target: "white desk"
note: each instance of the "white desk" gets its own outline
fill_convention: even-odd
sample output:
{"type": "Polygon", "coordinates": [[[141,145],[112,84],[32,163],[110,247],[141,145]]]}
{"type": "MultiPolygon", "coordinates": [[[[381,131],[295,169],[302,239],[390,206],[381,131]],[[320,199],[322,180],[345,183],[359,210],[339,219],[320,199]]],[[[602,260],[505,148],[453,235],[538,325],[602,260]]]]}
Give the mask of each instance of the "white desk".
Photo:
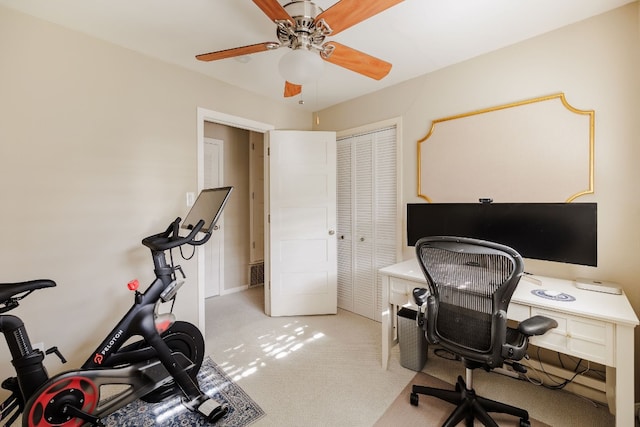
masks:
{"type": "MultiPolygon", "coordinates": [[[[625,294],[616,295],[577,289],[572,281],[539,276],[528,276],[521,279],[508,307],[508,318],[518,322],[537,314],[555,318],[559,326],[542,336],[532,337],[531,344],[602,364],[606,366],[606,394],[611,413],[616,415],[616,427],[634,426],[634,328],[640,323],[625,294]],[[532,291],[537,289],[554,290],[574,296],[576,301],[556,301],[534,295],[532,291]]],[[[397,310],[403,306],[413,305],[412,290],[416,287],[425,287],[426,281],[416,259],[411,259],[379,270],[382,280],[382,367],[387,368],[390,348],[397,342],[396,325],[397,310]]]]}

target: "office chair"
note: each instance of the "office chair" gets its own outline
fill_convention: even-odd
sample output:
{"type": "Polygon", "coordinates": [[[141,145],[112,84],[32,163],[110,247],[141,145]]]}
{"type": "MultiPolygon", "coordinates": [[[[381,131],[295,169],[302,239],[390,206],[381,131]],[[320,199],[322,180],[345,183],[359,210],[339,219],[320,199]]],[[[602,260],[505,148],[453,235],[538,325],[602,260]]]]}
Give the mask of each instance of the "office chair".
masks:
{"type": "Polygon", "coordinates": [[[529,416],[526,410],[478,396],[474,391],[472,373],[475,368],[482,368],[488,371],[508,363],[521,372],[527,370],[516,362],[525,356],[529,337],[543,334],[558,325],[555,320],[541,316],[535,316],[519,323],[517,328],[507,327],[507,307],[523,272],[523,261],[519,254],[511,248],[500,244],[469,238],[439,236],[420,239],[415,245],[418,261],[427,280],[428,289],[416,288],[413,293],[421,312],[424,304],[423,326],[429,343],[436,344],[460,357],[465,367],[466,380],[459,376],[454,391],[413,385],[409,403],[417,407],[419,394],[434,396],[457,406],[442,426],[451,427],[465,420],[468,427],[477,419],[485,426],[497,426],[496,422],[489,416],[489,412],[506,413],[520,418],[520,427],[530,426],[529,416]]]}

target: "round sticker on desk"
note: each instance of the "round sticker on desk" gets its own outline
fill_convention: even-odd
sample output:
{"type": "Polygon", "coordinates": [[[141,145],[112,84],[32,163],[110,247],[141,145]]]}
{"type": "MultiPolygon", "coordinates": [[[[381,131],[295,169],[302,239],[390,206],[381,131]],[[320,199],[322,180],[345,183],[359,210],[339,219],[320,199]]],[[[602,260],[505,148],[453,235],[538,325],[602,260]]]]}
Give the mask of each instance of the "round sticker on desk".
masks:
{"type": "Polygon", "coordinates": [[[530,292],[539,297],[556,301],[560,301],[567,302],[575,301],[575,297],[571,295],[564,293],[552,290],[535,289],[530,292]]]}

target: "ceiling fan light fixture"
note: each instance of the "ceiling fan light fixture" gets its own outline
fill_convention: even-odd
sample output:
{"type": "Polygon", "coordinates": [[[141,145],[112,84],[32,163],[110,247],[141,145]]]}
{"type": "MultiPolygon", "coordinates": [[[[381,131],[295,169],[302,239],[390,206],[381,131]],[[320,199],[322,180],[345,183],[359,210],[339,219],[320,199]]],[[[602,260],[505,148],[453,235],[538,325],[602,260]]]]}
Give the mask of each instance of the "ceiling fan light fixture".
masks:
{"type": "Polygon", "coordinates": [[[320,55],[304,48],[299,48],[288,51],[280,60],[279,65],[279,70],[282,77],[287,81],[294,84],[303,85],[317,80],[322,74],[324,63],[320,55]]]}

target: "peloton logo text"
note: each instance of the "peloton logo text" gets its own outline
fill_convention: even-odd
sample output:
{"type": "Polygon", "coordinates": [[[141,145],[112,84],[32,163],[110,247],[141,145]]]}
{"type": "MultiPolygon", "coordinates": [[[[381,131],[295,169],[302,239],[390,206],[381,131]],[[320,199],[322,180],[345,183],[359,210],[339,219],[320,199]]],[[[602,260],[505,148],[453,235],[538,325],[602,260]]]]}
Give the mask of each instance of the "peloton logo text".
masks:
{"type": "Polygon", "coordinates": [[[118,330],[107,344],[100,353],[96,353],[94,357],[94,363],[98,364],[102,364],[102,363],[106,354],[113,346],[124,333],[124,331],[122,330],[118,330]]]}

